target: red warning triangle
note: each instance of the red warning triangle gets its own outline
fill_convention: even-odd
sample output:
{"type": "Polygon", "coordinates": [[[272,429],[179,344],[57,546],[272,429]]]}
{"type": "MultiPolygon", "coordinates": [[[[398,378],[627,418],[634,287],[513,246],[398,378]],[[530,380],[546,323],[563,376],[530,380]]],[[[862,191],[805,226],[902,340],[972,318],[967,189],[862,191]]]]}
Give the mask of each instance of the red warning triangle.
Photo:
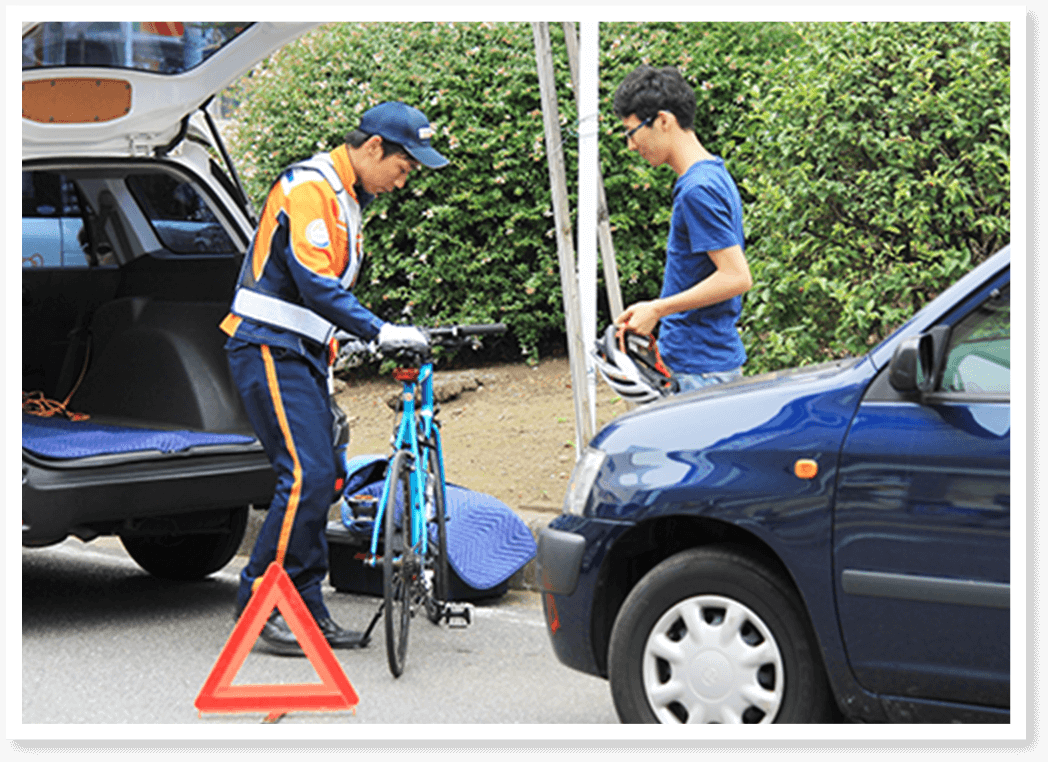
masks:
{"type": "Polygon", "coordinates": [[[291,711],[335,711],[353,709],[359,702],[358,697],[335,656],[287,573],[279,564],[271,563],[248,603],[194,703],[199,712],[268,712],[271,717],[291,711]],[[280,611],[321,680],[315,684],[288,684],[232,685],[233,680],[245,661],[274,607],[280,611]]]}

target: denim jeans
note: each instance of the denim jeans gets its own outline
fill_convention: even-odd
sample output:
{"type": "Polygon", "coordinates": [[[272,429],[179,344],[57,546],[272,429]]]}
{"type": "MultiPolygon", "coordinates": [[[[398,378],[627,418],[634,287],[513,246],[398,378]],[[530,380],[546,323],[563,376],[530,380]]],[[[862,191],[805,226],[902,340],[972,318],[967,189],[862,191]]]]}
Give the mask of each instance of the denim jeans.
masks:
{"type": "Polygon", "coordinates": [[[727,383],[740,379],[742,375],[742,367],[728,371],[691,374],[674,374],[679,384],[679,393],[698,389],[709,386],[727,383]]]}

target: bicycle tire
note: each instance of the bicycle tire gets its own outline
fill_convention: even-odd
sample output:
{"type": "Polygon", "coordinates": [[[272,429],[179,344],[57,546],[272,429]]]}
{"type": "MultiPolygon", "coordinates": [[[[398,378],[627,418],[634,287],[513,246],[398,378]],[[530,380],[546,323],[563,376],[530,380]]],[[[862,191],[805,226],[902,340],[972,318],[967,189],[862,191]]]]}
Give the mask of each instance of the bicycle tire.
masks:
{"type": "Polygon", "coordinates": [[[434,574],[434,586],[426,605],[427,617],[435,624],[439,624],[449,598],[450,576],[447,552],[446,515],[445,491],[440,469],[439,457],[436,447],[430,447],[427,456],[427,485],[433,486],[434,519],[437,529],[436,542],[430,544],[430,553],[434,574]]]}
{"type": "Polygon", "coordinates": [[[389,466],[389,492],[384,509],[383,579],[384,613],[387,657],[390,671],[395,678],[402,674],[406,660],[408,637],[411,614],[411,602],[415,564],[411,536],[410,467],[407,452],[397,452],[389,466]],[[398,518],[396,510],[399,496],[402,509],[398,518]]]}

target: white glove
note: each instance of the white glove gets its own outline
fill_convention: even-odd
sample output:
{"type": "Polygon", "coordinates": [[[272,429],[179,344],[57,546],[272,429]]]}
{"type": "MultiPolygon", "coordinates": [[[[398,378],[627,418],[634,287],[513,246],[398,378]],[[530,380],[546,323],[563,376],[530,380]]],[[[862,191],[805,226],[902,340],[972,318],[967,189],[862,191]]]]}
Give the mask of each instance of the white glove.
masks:
{"type": "Polygon", "coordinates": [[[425,335],[416,326],[397,325],[386,322],[381,326],[377,339],[377,344],[380,351],[385,352],[408,349],[413,350],[426,350],[429,346],[429,342],[425,335]]]}

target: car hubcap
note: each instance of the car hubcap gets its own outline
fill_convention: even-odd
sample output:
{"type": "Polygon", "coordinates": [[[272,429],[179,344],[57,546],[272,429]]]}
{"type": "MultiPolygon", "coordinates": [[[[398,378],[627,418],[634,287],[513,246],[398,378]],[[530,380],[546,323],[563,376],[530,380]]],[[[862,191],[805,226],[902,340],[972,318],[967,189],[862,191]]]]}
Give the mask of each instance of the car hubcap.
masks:
{"type": "Polygon", "coordinates": [[[752,610],[737,601],[719,596],[705,595],[690,598],[675,604],[656,623],[649,635],[643,651],[642,674],[645,693],[651,708],[661,723],[769,723],[774,721],[782,702],[785,678],[781,653],[769,628],[752,610]]]}

